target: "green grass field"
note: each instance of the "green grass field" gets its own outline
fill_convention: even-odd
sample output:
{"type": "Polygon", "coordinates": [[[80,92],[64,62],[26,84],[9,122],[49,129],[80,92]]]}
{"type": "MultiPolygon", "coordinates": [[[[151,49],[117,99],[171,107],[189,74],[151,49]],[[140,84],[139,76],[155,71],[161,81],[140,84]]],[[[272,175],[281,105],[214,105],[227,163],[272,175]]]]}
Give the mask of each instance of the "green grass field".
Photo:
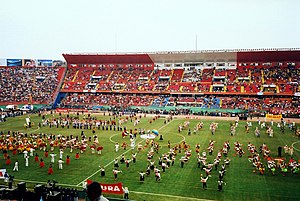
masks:
{"type": "MultiPolygon", "coordinates": [[[[284,177],[278,169],[274,177],[267,168],[264,176],[252,171],[255,169],[248,160],[249,152],[247,148],[248,141],[252,143],[258,148],[262,143],[266,143],[271,151],[271,156],[276,158],[278,146],[293,145],[295,149],[294,158],[299,160],[300,140],[287,127],[283,135],[274,124],[274,138],[269,138],[261,128],[261,138],[255,138],[254,130],[257,123],[253,121],[253,126],[247,134],[244,127],[246,122],[240,121],[235,136],[230,136],[230,124],[234,121],[214,121],[219,123],[216,134],[212,136],[209,129],[209,124],[213,121],[203,118],[204,128],[191,136],[187,135],[187,128],[179,134],[177,130],[179,125],[187,119],[176,118],[164,125],[164,118],[160,118],[150,124],[148,118],[143,117],[136,128],[143,128],[147,130],[157,129],[165,140],[159,142],[161,148],[154,158],[157,165],[159,156],[168,151],[167,142],[170,141],[172,146],[184,140],[190,145],[192,152],[191,159],[181,169],[179,159],[184,153],[177,153],[175,164],[161,174],[161,181],[156,183],[153,171],[143,184],[139,182],[139,171],[145,171],[148,164],[147,157],[148,148],[137,154],[137,163],[130,163],[128,170],[123,163],[119,165],[122,172],[118,176],[118,181],[129,188],[130,193],[129,198],[135,200],[207,200],[300,200],[299,175],[290,172],[284,177]],[[224,141],[230,140],[231,148],[228,157],[232,160],[224,177],[225,186],[223,192],[217,191],[218,172],[214,169],[207,183],[209,190],[202,190],[202,184],[200,180],[200,174],[205,174],[204,170],[197,169],[195,146],[198,142],[201,146],[201,152],[207,149],[210,140],[216,140],[213,156],[208,155],[208,162],[213,162],[218,150],[222,148],[224,141]],[[242,143],[245,154],[242,158],[235,156],[234,145],[236,141],[242,143]]],[[[101,144],[104,148],[101,155],[91,153],[90,149],[81,155],[80,160],[75,160],[75,151],[71,154],[68,149],[64,150],[63,161],[69,154],[71,159],[70,165],[63,164],[63,170],[58,170],[58,155],[56,158],[53,175],[47,175],[50,158],[44,158],[44,152],[37,149],[36,153],[45,160],[45,168],[39,168],[39,163],[35,162],[33,156],[29,160],[29,167],[25,167],[25,162],[23,154],[13,155],[9,152],[12,164],[7,166],[2,156],[0,160],[0,168],[6,168],[9,174],[15,175],[15,182],[26,180],[28,186],[40,183],[45,183],[49,180],[56,180],[61,185],[80,189],[84,180],[89,179],[105,183],[115,183],[112,171],[114,159],[124,153],[127,158],[131,158],[131,150],[129,146],[125,151],[120,147],[119,152],[115,153],[115,142],[121,143],[125,140],[130,145],[129,138],[122,139],[120,131],[95,130],[101,144]],[[106,176],[101,178],[99,170],[100,165],[105,166],[106,176]],[[19,164],[19,172],[12,172],[14,163],[18,158],[19,164]]],[[[0,130],[5,132],[9,130],[31,133],[47,133],[80,136],[82,130],[76,129],[42,127],[38,130],[37,125],[42,120],[40,116],[32,115],[30,120],[36,124],[33,128],[24,130],[25,116],[10,118],[4,123],[0,123],[0,130]]],[[[200,120],[191,119],[190,124],[191,131],[200,120]]],[[[133,128],[133,123],[129,121],[125,124],[128,129],[133,128]]],[[[136,142],[145,144],[145,140],[138,136],[136,142]]],[[[97,116],[97,119],[108,119],[113,117],[107,116],[97,116]]],[[[86,135],[92,136],[92,130],[84,130],[86,135]]],[[[109,197],[122,197],[117,195],[105,195],[109,197]]],[[[283,153],[287,161],[291,158],[283,153]]],[[[57,147],[54,152],[59,155],[57,147]]],[[[265,165],[267,161],[261,157],[265,165]]],[[[52,117],[47,114],[47,118],[52,117]]]]}

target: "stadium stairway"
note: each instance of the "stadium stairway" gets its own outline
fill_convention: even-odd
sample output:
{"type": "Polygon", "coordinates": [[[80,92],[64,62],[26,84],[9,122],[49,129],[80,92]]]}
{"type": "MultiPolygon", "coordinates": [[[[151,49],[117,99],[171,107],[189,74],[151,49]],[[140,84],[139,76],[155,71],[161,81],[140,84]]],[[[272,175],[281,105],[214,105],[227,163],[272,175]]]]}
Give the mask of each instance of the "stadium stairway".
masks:
{"type": "Polygon", "coordinates": [[[241,86],[241,93],[245,93],[245,89],[244,86],[241,86]]]}
{"type": "Polygon", "coordinates": [[[106,82],[107,81],[109,81],[114,72],[113,69],[107,78],[106,82]]]}
{"type": "Polygon", "coordinates": [[[61,67],[58,72],[58,78],[57,78],[59,81],[58,85],[53,98],[54,102],[53,100],[53,107],[55,103],[56,102],[58,97],[60,93],[60,89],[65,86],[61,86],[63,85],[63,82],[65,78],[67,69],[63,67],[61,67]]]}
{"type": "Polygon", "coordinates": [[[153,100],[151,104],[153,106],[159,106],[160,104],[160,100],[161,99],[157,98],[153,100]]]}
{"type": "Polygon", "coordinates": [[[160,105],[165,106],[167,105],[169,101],[169,97],[166,97],[162,103],[162,104],[160,105]]]}
{"type": "Polygon", "coordinates": [[[221,102],[220,98],[214,98],[212,101],[213,103],[210,108],[213,109],[219,109],[220,107],[220,102],[221,102]]]}
{"type": "Polygon", "coordinates": [[[61,101],[63,99],[66,97],[67,93],[61,92],[59,92],[55,99],[53,106],[55,109],[61,101]]]}
{"type": "Polygon", "coordinates": [[[72,80],[73,83],[75,81],[77,76],[79,72],[79,70],[77,70],[72,80]]]}
{"type": "Polygon", "coordinates": [[[264,77],[264,72],[265,71],[261,70],[261,75],[262,83],[264,83],[265,82],[264,77]]]}
{"type": "Polygon", "coordinates": [[[186,73],[184,71],[186,70],[183,70],[180,80],[181,83],[184,77],[184,73],[186,73]]]}
{"type": "Polygon", "coordinates": [[[58,78],[56,79],[61,80],[63,81],[64,75],[65,77],[66,71],[67,69],[64,67],[60,67],[58,73],[58,78]]]}

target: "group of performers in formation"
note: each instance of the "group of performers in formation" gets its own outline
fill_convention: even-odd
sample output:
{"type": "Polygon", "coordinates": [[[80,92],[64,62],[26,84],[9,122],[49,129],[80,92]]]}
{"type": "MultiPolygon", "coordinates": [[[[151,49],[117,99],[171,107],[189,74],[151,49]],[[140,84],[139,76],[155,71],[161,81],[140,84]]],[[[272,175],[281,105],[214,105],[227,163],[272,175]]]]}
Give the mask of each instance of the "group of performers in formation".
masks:
{"type": "MultiPolygon", "coordinates": [[[[67,165],[71,164],[71,159],[70,155],[75,153],[75,159],[80,159],[80,156],[89,148],[92,154],[96,153],[100,155],[104,147],[100,145],[98,137],[95,133],[95,129],[104,130],[112,130],[122,132],[122,138],[129,136],[131,152],[129,157],[122,154],[120,158],[113,159],[114,167],[112,171],[115,180],[119,179],[117,174],[122,172],[119,164],[124,164],[128,170],[130,163],[136,164],[137,154],[142,154],[147,151],[147,162],[146,169],[138,172],[140,182],[145,182],[145,176],[148,177],[153,174],[157,182],[161,182],[161,173],[164,173],[175,164],[176,158],[180,161],[180,167],[183,168],[190,161],[193,152],[189,144],[183,141],[172,146],[169,140],[167,145],[168,151],[164,153],[160,154],[161,145],[154,139],[146,139],[145,143],[139,142],[136,147],[136,140],[137,134],[142,134],[146,133],[145,129],[131,129],[127,131],[126,126],[122,125],[129,121],[133,123],[136,127],[143,116],[132,115],[119,119],[117,126],[115,118],[108,120],[98,120],[90,115],[84,116],[82,120],[79,119],[79,115],[71,117],[71,116],[47,119],[42,115],[42,122],[38,126],[43,126],[80,129],[82,134],[78,136],[72,135],[59,135],[41,133],[37,134],[31,134],[9,131],[5,133],[1,132],[0,141],[0,149],[3,153],[8,168],[11,163],[10,154],[24,154],[25,166],[29,166],[29,159],[31,156],[41,169],[45,167],[45,158],[50,158],[49,167],[47,173],[54,174],[53,167],[57,155],[53,152],[59,153],[58,162],[58,169],[63,169],[63,162],[67,165]],[[92,136],[88,137],[83,133],[87,130],[92,130],[92,136]],[[43,157],[34,151],[41,150],[43,154],[43,157]],[[70,154],[65,154],[67,148],[70,154]]],[[[265,174],[265,166],[262,158],[266,160],[267,167],[273,175],[280,171],[284,176],[289,172],[294,173],[298,173],[300,167],[300,163],[293,159],[293,146],[278,147],[278,158],[273,158],[269,155],[271,153],[266,144],[262,144],[258,151],[255,146],[249,142],[247,148],[250,153],[249,160],[255,168],[255,172],[265,174]],[[291,157],[288,162],[282,157],[281,150],[284,150],[285,157],[291,157]]],[[[196,144],[195,149],[195,153],[197,161],[197,167],[201,169],[200,176],[200,181],[203,185],[203,189],[207,189],[207,182],[213,171],[217,171],[219,176],[217,182],[219,191],[223,191],[224,177],[226,170],[230,163],[228,156],[230,149],[230,141],[223,142],[222,148],[218,150],[216,157],[210,162],[207,156],[212,156],[214,151],[216,142],[214,140],[210,140],[207,148],[201,149],[200,144],[196,144]]],[[[245,153],[240,142],[234,142],[235,155],[242,157],[245,153]]],[[[266,132],[271,138],[273,135],[272,123],[263,125],[259,122],[259,126],[266,129],[266,132]]],[[[236,129],[238,125],[238,120],[230,125],[230,135],[236,135],[236,129]]],[[[120,151],[120,145],[125,151],[128,145],[125,140],[121,145],[115,142],[115,152],[120,151]]],[[[183,125],[178,126],[179,134],[184,129],[188,129],[190,136],[189,122],[185,121],[183,125]]],[[[218,123],[212,122],[209,126],[212,135],[214,135],[218,127],[218,123]]],[[[205,126],[203,122],[199,122],[194,128],[194,134],[205,126]]],[[[19,161],[14,161],[13,171],[19,171],[19,161]]],[[[99,166],[101,176],[105,176],[105,166],[99,166]]],[[[253,122],[247,122],[245,128],[247,134],[253,122]]],[[[255,130],[255,134],[258,138],[260,135],[258,127],[255,130]]],[[[169,117],[165,119],[165,124],[171,121],[173,117],[169,117]]],[[[150,124],[156,120],[159,116],[155,116],[149,122],[150,124]]]]}
{"type": "MultiPolygon", "coordinates": [[[[6,161],[6,165],[11,165],[11,159],[9,155],[10,151],[12,155],[23,154],[25,162],[25,166],[29,166],[29,158],[32,157],[36,163],[38,163],[40,168],[44,168],[45,164],[45,159],[50,157],[50,162],[48,170],[48,174],[53,174],[53,165],[54,165],[56,156],[55,152],[59,151],[58,164],[58,169],[63,169],[63,165],[64,161],[68,166],[71,161],[70,155],[73,154],[75,155],[75,159],[79,159],[81,154],[85,152],[90,147],[91,153],[95,153],[96,149],[98,154],[101,154],[101,150],[104,148],[99,144],[97,134],[92,137],[87,137],[82,130],[80,137],[78,136],[70,135],[66,136],[62,135],[46,134],[41,133],[37,134],[31,134],[9,131],[5,134],[1,132],[0,144],[0,148],[3,152],[4,158],[6,161]],[[65,152],[68,147],[70,153],[63,157],[65,152]],[[39,155],[38,153],[34,153],[38,150],[42,151],[43,155],[39,155]]],[[[19,168],[19,161],[15,161],[13,170],[18,172],[19,168]]]]}
{"type": "MultiPolygon", "coordinates": [[[[98,137],[95,133],[97,129],[107,131],[121,131],[123,136],[125,133],[130,135],[131,147],[135,148],[135,138],[137,133],[142,134],[146,133],[145,129],[136,129],[127,131],[125,125],[127,121],[134,122],[135,127],[139,122],[142,115],[132,115],[123,117],[118,119],[118,127],[116,123],[117,115],[112,116],[111,120],[98,120],[90,115],[84,115],[82,119],[79,118],[79,113],[72,116],[68,114],[65,118],[60,113],[58,118],[54,117],[54,115],[51,111],[51,118],[47,119],[45,115],[40,114],[42,121],[38,124],[38,128],[42,127],[57,128],[66,128],[81,129],[81,135],[76,136],[72,134],[70,135],[60,135],[40,133],[36,134],[24,133],[17,131],[0,132],[0,149],[3,153],[6,165],[8,166],[12,164],[10,153],[13,155],[24,154],[25,166],[29,166],[29,158],[32,157],[36,163],[38,163],[40,168],[45,168],[45,159],[50,158],[49,167],[47,173],[52,174],[54,173],[53,168],[57,154],[54,153],[59,151],[58,169],[63,169],[63,163],[70,164],[71,160],[70,156],[75,151],[75,159],[79,159],[81,154],[90,149],[91,153],[101,155],[103,147],[99,142],[98,137]],[[85,135],[86,130],[91,130],[93,135],[89,137],[85,135]],[[64,158],[63,156],[67,149],[69,149],[69,153],[64,158]],[[42,155],[37,153],[33,154],[38,150],[42,151],[42,155]]],[[[14,163],[13,171],[19,171],[19,162],[17,159],[14,163]]],[[[35,124],[31,123],[26,125],[26,129],[31,127],[35,124]]],[[[128,145],[124,141],[122,146],[125,150],[128,145]]],[[[154,120],[158,119],[157,115],[153,119],[154,120]]],[[[115,145],[117,150],[118,145],[115,145]]]]}
{"type": "MultiPolygon", "coordinates": [[[[231,160],[229,159],[227,154],[230,149],[230,145],[228,140],[228,141],[224,142],[224,148],[219,150],[216,157],[213,160],[213,162],[209,162],[207,158],[207,153],[206,151],[202,151],[201,155],[200,152],[200,145],[196,143],[197,163],[197,167],[200,168],[205,171],[205,176],[202,172],[200,175],[200,180],[203,186],[202,188],[207,191],[207,182],[209,178],[211,175],[212,171],[216,171],[219,175],[217,181],[218,187],[218,191],[223,191],[223,185],[227,183],[224,182],[224,176],[226,172],[226,166],[229,166],[231,160]],[[219,167],[221,164],[221,170],[219,167]]],[[[214,151],[216,141],[212,140],[209,140],[208,149],[207,147],[208,153],[209,155],[213,155],[213,149],[214,151]]]]}
{"type": "Polygon", "coordinates": [[[79,113],[78,113],[74,116],[72,116],[68,114],[64,117],[60,114],[58,118],[54,117],[46,119],[46,115],[40,115],[42,116],[42,120],[43,121],[38,124],[39,127],[44,126],[60,128],[70,128],[84,130],[106,130],[121,131],[127,128],[124,126],[128,121],[133,122],[134,122],[134,126],[137,126],[139,122],[142,117],[142,115],[135,115],[125,116],[124,118],[117,116],[119,115],[114,115],[110,116],[110,120],[102,120],[92,116],[89,114],[86,116],[85,114],[81,120],[79,117],[79,113]]]}
{"type": "Polygon", "coordinates": [[[271,152],[267,145],[264,143],[259,147],[258,151],[255,146],[249,142],[247,146],[249,153],[250,151],[250,156],[248,157],[249,163],[250,161],[255,168],[252,172],[257,172],[262,175],[265,173],[266,167],[270,170],[270,171],[274,176],[277,172],[282,173],[284,177],[289,172],[295,174],[299,172],[300,165],[300,161],[296,161],[293,157],[294,151],[294,149],[291,145],[290,147],[286,145],[283,147],[279,146],[278,149],[278,153],[277,157],[271,157],[270,152],[271,154],[271,152]],[[286,157],[283,157],[282,152],[283,149],[284,151],[284,156],[286,157]],[[291,158],[287,161],[286,162],[286,158],[291,158]],[[265,164],[263,160],[263,158],[266,162],[266,166],[265,164]]]}

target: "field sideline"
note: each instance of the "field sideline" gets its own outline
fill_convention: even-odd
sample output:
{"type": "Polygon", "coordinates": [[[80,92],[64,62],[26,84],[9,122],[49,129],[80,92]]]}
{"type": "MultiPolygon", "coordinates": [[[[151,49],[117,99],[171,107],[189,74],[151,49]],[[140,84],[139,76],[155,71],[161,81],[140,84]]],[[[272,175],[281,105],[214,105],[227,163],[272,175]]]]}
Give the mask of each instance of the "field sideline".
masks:
{"type": "MultiPolygon", "coordinates": [[[[297,161],[300,157],[300,140],[286,127],[284,135],[274,124],[274,137],[270,138],[265,133],[264,129],[261,129],[261,138],[256,138],[253,131],[257,125],[255,117],[253,121],[253,125],[249,133],[245,133],[245,121],[239,121],[235,136],[230,136],[230,125],[236,118],[191,117],[187,119],[183,116],[177,117],[165,124],[164,117],[158,118],[150,124],[149,120],[153,118],[149,116],[142,117],[137,127],[149,130],[156,129],[164,137],[163,141],[157,140],[160,145],[159,153],[154,155],[154,160],[158,166],[158,157],[164,153],[168,152],[167,144],[169,140],[172,146],[183,141],[190,145],[192,155],[189,161],[181,169],[179,160],[183,153],[177,153],[175,164],[162,173],[162,178],[160,182],[156,182],[152,171],[143,184],[139,182],[139,171],[145,171],[148,163],[146,159],[149,148],[145,147],[143,151],[137,154],[137,160],[135,164],[131,162],[128,170],[124,164],[120,164],[120,168],[123,172],[118,175],[118,182],[122,182],[124,186],[128,186],[130,193],[130,199],[135,200],[257,200],[296,200],[300,198],[299,186],[299,175],[290,172],[284,177],[278,169],[274,177],[266,167],[265,175],[259,175],[248,160],[249,152],[247,148],[248,141],[252,143],[258,148],[262,143],[266,143],[271,151],[271,156],[276,158],[278,146],[293,145],[295,151],[293,156],[297,161]],[[217,192],[218,171],[212,170],[211,176],[208,180],[208,190],[204,191],[200,182],[200,174],[205,174],[204,170],[197,169],[197,162],[195,150],[195,145],[200,143],[200,151],[206,151],[210,140],[216,141],[213,154],[208,156],[208,161],[212,162],[216,155],[218,150],[222,148],[224,141],[229,140],[232,148],[228,156],[232,161],[226,169],[224,192],[217,192]],[[183,123],[189,121],[191,131],[199,121],[204,121],[204,127],[195,134],[187,135],[188,128],[178,134],[178,125],[183,123]],[[237,141],[241,143],[245,153],[241,158],[235,155],[233,143],[237,141]],[[209,124],[214,121],[219,124],[215,135],[210,135],[209,124]]],[[[45,167],[40,169],[32,157],[29,162],[29,167],[25,167],[25,162],[22,154],[13,155],[9,152],[12,164],[6,166],[5,161],[1,156],[0,168],[6,168],[9,174],[14,174],[16,181],[26,181],[31,184],[44,183],[48,180],[57,180],[59,185],[73,187],[81,187],[83,181],[90,179],[105,183],[115,183],[112,172],[113,166],[113,159],[117,158],[124,154],[129,159],[132,151],[129,146],[125,151],[120,147],[119,152],[115,153],[114,146],[115,142],[121,144],[124,140],[130,145],[129,138],[122,139],[120,131],[96,129],[96,134],[104,149],[101,155],[91,153],[90,149],[81,155],[80,160],[75,160],[75,151],[71,154],[68,148],[64,150],[63,159],[70,154],[71,161],[70,165],[63,164],[63,170],[58,170],[57,157],[54,166],[54,175],[47,175],[47,169],[50,163],[50,158],[44,158],[44,153],[38,150],[34,152],[45,159],[45,167]],[[14,160],[19,160],[19,172],[12,172],[14,160]],[[106,171],[106,177],[100,177],[99,166],[104,166],[106,171]]],[[[36,125],[41,122],[41,117],[31,114],[31,120],[36,126],[24,131],[25,116],[10,118],[4,123],[0,122],[0,130],[5,132],[9,130],[31,133],[47,133],[79,136],[82,130],[88,136],[92,136],[91,130],[43,127],[38,129],[36,125]]],[[[92,114],[98,119],[107,120],[114,117],[92,114]]],[[[129,121],[124,125],[129,129],[134,129],[133,123],[129,121]]],[[[138,136],[136,145],[140,142],[144,144],[145,140],[138,136]]],[[[283,154],[288,162],[290,155],[283,154]]],[[[49,113],[46,118],[54,118],[49,113]]],[[[58,147],[54,151],[58,155],[58,147]]],[[[266,159],[261,159],[266,165],[266,159]]],[[[299,118],[297,122],[299,127],[299,118]]]]}

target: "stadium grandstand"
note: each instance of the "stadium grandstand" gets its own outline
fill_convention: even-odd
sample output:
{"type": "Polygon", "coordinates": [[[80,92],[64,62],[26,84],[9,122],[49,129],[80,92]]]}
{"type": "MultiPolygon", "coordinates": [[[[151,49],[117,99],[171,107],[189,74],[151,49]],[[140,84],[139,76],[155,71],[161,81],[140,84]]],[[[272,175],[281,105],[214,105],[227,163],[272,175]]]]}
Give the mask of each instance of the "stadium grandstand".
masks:
{"type": "Polygon", "coordinates": [[[290,49],[266,49],[224,50],[184,52],[121,53],[109,54],[63,54],[66,64],[47,66],[25,65],[19,64],[0,67],[0,85],[1,89],[0,100],[2,107],[8,105],[20,105],[24,104],[47,105],[53,108],[90,110],[123,109],[121,110],[135,109],[167,112],[176,110],[187,113],[201,114],[228,111],[235,113],[258,112],[276,114],[281,114],[291,117],[299,117],[300,113],[299,99],[300,95],[300,49],[294,48],[290,49]]]}

